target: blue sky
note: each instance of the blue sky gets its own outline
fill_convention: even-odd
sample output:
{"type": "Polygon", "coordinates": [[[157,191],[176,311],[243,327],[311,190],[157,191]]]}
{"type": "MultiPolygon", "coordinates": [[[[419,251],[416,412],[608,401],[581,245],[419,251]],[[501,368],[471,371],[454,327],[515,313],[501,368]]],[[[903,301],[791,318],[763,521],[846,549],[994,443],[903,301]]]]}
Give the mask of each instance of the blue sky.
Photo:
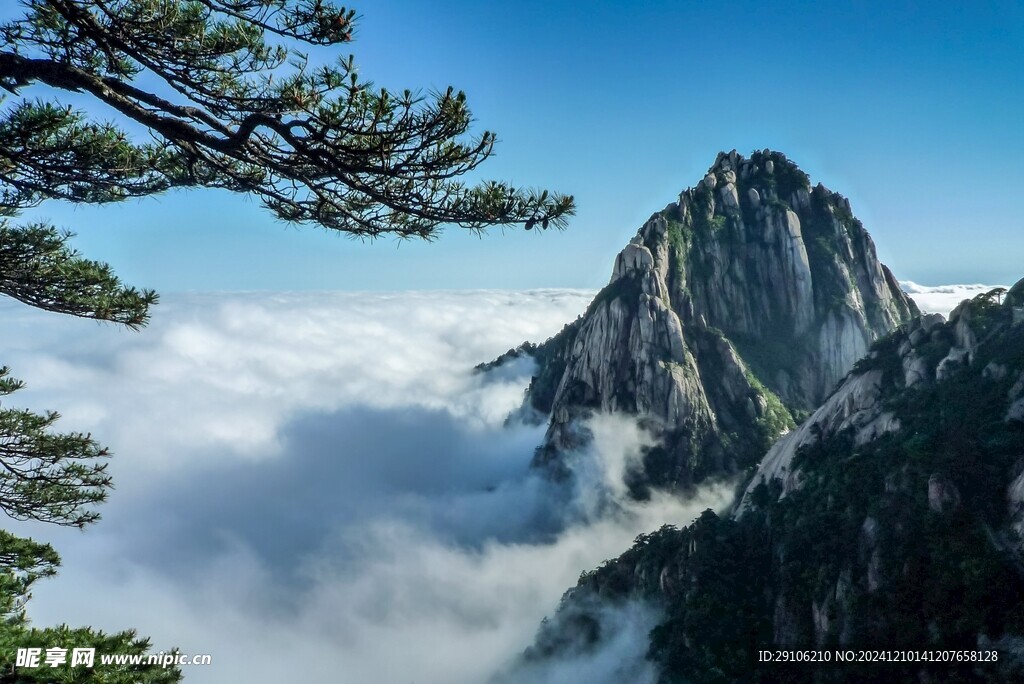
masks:
{"type": "Polygon", "coordinates": [[[168,292],[198,289],[372,289],[597,287],[606,282],[613,257],[645,218],[700,178],[719,150],[781,149],[816,181],[845,194],[875,239],[881,258],[902,278],[929,284],[974,281],[1010,283],[1024,274],[1024,219],[1021,214],[1024,89],[1024,11],[1014,2],[941,3],[883,2],[836,3],[804,2],[503,2],[383,0],[355,7],[362,17],[351,50],[365,78],[395,89],[441,89],[449,85],[465,90],[481,130],[496,130],[500,144],[479,175],[575,194],[579,212],[565,233],[494,229],[482,239],[451,228],[436,243],[358,242],[311,227],[284,226],[248,198],[212,191],[195,191],[100,208],[46,204],[30,213],[79,232],[76,245],[89,256],[109,261],[128,282],[168,292]]]}

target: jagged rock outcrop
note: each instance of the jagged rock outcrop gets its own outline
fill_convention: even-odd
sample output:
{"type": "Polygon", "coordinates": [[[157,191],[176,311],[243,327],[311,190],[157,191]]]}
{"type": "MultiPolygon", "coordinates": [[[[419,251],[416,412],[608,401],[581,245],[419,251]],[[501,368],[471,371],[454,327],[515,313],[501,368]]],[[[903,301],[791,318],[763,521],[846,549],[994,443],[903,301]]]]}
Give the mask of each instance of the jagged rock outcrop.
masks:
{"type": "Polygon", "coordinates": [[[1024,395],[1024,326],[1015,313],[1023,287],[1011,294],[996,289],[959,306],[945,323],[937,315],[916,320],[879,341],[816,412],[772,448],[729,516],[708,511],[684,530],[669,526],[639,538],[631,550],[582,578],[537,636],[539,647],[564,641],[562,615],[583,621],[586,605],[596,597],[605,603],[641,600],[663,609],[666,618],[651,634],[650,656],[660,665],[663,682],[780,681],[830,682],[878,680],[878,663],[786,670],[759,660],[758,651],[777,648],[926,649],[999,650],[994,660],[935,663],[922,661],[886,662],[885,681],[1024,681],[1024,417],[1011,410],[1024,395]]]}
{"type": "Polygon", "coordinates": [[[813,410],[875,340],[918,312],[876,256],[874,245],[845,198],[819,185],[812,188],[806,175],[781,154],[765,150],[746,159],[735,152],[720,154],[703,180],[648,220],[616,259],[610,281],[578,321],[537,349],[540,370],[528,392],[527,405],[551,419],[547,439],[535,461],[557,469],[561,453],[580,444],[577,419],[591,411],[618,411],[637,415],[664,445],[649,452],[631,484],[639,491],[648,486],[683,487],[708,475],[734,472],[755,463],[777,436],[794,425],[789,413],[813,410]]]}

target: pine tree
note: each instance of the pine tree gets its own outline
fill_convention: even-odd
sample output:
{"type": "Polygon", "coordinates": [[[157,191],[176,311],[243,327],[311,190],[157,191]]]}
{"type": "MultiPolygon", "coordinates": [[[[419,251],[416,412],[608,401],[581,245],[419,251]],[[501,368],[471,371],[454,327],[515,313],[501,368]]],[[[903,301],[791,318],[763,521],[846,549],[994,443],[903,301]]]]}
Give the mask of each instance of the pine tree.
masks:
{"type": "MultiPolygon", "coordinates": [[[[492,154],[495,134],[469,135],[471,116],[463,92],[393,93],[360,79],[352,56],[316,67],[303,50],[334,49],[353,40],[356,12],[322,0],[24,0],[25,17],[0,25],[0,145],[0,293],[40,309],[136,327],[144,326],[157,294],[125,286],[105,264],[86,259],[70,247],[71,234],[46,224],[18,224],[13,220],[25,209],[51,199],[94,205],[152,195],[174,188],[220,188],[257,197],[279,220],[318,225],[360,237],[434,238],[444,224],[479,231],[490,225],[563,226],[574,209],[572,197],[491,182],[470,185],[461,180],[492,154]],[[59,102],[60,91],[86,95],[118,117],[110,122],[59,102]]],[[[0,509],[11,518],[83,527],[98,519],[95,507],[108,496],[107,451],[86,434],[53,432],[57,413],[37,414],[7,406],[0,403],[0,509]]],[[[150,645],[130,630],[109,636],[88,628],[30,628],[23,609],[33,583],[56,572],[60,559],[52,547],[0,530],[0,681],[172,682],[181,679],[179,668],[124,666],[92,669],[14,669],[16,648],[91,646],[108,653],[145,653],[150,645]]],[[[22,387],[0,367],[0,397],[8,397],[22,387]]]]}
{"type": "MultiPolygon", "coordinates": [[[[82,528],[99,518],[95,505],[105,501],[112,481],[106,471],[108,452],[85,433],[57,433],[51,429],[60,416],[54,412],[39,414],[10,407],[0,402],[0,508],[8,517],[82,528]]],[[[101,654],[147,654],[150,642],[129,630],[109,635],[84,627],[31,628],[25,617],[25,603],[36,580],[54,575],[60,561],[53,547],[0,530],[0,682],[104,681],[113,684],[166,684],[181,680],[180,668],[142,665],[78,666],[15,668],[18,648],[90,648],[101,654]]],[[[146,322],[149,306],[156,301],[155,293],[123,286],[106,265],[85,259],[67,245],[68,236],[48,226],[32,225],[17,228],[0,223],[0,292],[42,309],[138,327],[146,322]]],[[[0,397],[8,397],[22,387],[6,367],[0,368],[0,397]]]]}

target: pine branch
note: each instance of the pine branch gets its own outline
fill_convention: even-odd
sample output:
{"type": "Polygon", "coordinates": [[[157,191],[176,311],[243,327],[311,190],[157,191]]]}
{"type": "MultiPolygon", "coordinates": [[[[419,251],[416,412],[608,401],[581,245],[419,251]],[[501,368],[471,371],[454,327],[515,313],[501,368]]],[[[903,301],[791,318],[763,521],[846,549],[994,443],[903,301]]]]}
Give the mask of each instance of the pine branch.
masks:
{"type": "Polygon", "coordinates": [[[488,181],[471,187],[459,181],[492,155],[496,138],[492,132],[470,135],[471,116],[464,94],[451,89],[428,96],[379,89],[358,77],[353,57],[313,69],[294,45],[337,45],[351,41],[356,13],[325,0],[200,0],[190,3],[167,0],[29,0],[27,20],[0,26],[7,48],[0,51],[0,86],[15,94],[33,84],[87,93],[151,132],[157,142],[136,144],[114,123],[91,123],[86,115],[69,111],[61,120],[56,104],[20,104],[0,127],[0,183],[9,212],[52,197],[96,203],[158,192],[171,187],[216,187],[257,196],[280,220],[313,223],[358,236],[394,235],[430,239],[447,223],[478,231],[493,224],[562,228],[574,211],[573,197],[488,181]],[[19,155],[17,146],[3,143],[4,128],[13,136],[26,129],[25,119],[40,120],[47,113],[54,119],[41,133],[49,136],[45,154],[19,155]],[[142,81],[162,83],[161,89],[139,87],[142,81]],[[103,146],[117,154],[89,153],[103,146]],[[114,168],[104,165],[109,158],[120,160],[114,168]]]}
{"type": "Polygon", "coordinates": [[[72,235],[42,223],[15,227],[0,219],[0,293],[42,309],[87,318],[116,322],[134,328],[145,325],[149,314],[149,307],[157,301],[157,295],[151,290],[139,290],[123,285],[106,264],[85,259],[66,244],[72,235]]]}
{"type": "MultiPolygon", "coordinates": [[[[0,510],[13,518],[21,520],[35,520],[80,528],[98,519],[99,515],[91,508],[106,499],[112,480],[106,472],[108,452],[93,441],[90,435],[79,433],[55,433],[51,429],[60,416],[54,412],[41,415],[24,410],[0,407],[0,510]]],[[[16,389],[21,384],[8,378],[9,369],[0,367],[0,381],[13,382],[16,389]]],[[[6,386],[4,394],[10,394],[10,387],[6,386]]]]}

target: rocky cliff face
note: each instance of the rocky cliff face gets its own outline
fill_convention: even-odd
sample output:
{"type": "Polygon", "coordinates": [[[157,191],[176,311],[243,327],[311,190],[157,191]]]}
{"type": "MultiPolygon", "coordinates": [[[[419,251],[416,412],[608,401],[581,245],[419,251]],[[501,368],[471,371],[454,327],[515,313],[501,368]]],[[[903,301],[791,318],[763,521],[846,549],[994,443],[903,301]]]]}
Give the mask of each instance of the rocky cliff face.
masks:
{"type": "Polygon", "coordinates": [[[1024,674],[1024,318],[1024,279],[1008,292],[994,291],[963,304],[944,322],[938,315],[918,319],[880,341],[811,417],[773,446],[729,517],[707,512],[686,529],[665,528],[640,538],[623,556],[582,577],[578,586],[566,594],[558,614],[545,624],[527,658],[552,657],[572,625],[587,624],[590,647],[599,647],[602,631],[589,604],[646,600],[664,609],[665,620],[652,632],[649,655],[660,664],[663,682],[766,681],[861,681],[883,677],[888,681],[1020,681],[1024,674]],[[791,672],[758,661],[758,650],[777,648],[981,649],[999,651],[996,662],[888,663],[835,668],[802,666],[791,672]]]}
{"type": "Polygon", "coordinates": [[[610,281],[579,320],[535,350],[540,369],[529,390],[528,406],[551,419],[546,444],[538,453],[537,463],[558,469],[561,453],[583,441],[577,419],[593,410],[637,414],[663,445],[650,451],[630,484],[640,494],[647,486],[684,487],[708,475],[735,472],[756,462],[775,438],[793,425],[791,411],[799,415],[816,407],[875,340],[918,313],[886,267],[879,263],[870,237],[852,213],[848,200],[820,185],[812,188],[806,175],[781,154],[765,150],[746,159],[735,152],[720,154],[704,179],[646,222],[616,259],[610,281]]]}

